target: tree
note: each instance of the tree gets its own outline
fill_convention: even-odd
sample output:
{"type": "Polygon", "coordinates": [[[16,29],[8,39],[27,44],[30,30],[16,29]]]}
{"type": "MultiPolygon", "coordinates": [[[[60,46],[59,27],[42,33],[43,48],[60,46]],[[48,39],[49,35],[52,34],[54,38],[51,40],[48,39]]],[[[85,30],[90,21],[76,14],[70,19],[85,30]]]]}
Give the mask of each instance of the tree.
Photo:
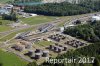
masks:
{"type": "Polygon", "coordinates": [[[94,66],[100,66],[99,64],[99,60],[97,59],[95,59],[93,65],[94,66]]]}
{"type": "Polygon", "coordinates": [[[2,62],[1,64],[0,62],[0,66],[3,66],[2,62]]]}
{"type": "Polygon", "coordinates": [[[13,9],[12,7],[11,12],[8,16],[8,14],[4,14],[2,15],[2,19],[6,20],[10,20],[15,21],[18,19],[15,12],[14,13],[13,9]]]}
{"type": "Polygon", "coordinates": [[[70,3],[66,2],[62,2],[64,3],[49,3],[40,5],[32,6],[25,6],[24,11],[27,12],[35,13],[40,14],[47,15],[51,16],[49,15],[54,16],[62,16],[71,15],[69,16],[73,15],[82,14],[90,12],[90,9],[83,7],[80,6],[75,4],[74,5],[70,3]]]}
{"type": "Polygon", "coordinates": [[[14,9],[12,7],[10,15],[12,15],[14,13],[14,9]]]}
{"type": "Polygon", "coordinates": [[[11,16],[13,21],[16,21],[17,19],[16,13],[13,13],[11,16]]]}
{"type": "Polygon", "coordinates": [[[72,36],[78,38],[83,39],[87,41],[95,43],[93,42],[99,42],[100,40],[100,22],[97,22],[93,24],[87,23],[89,24],[77,25],[79,26],[70,27],[64,30],[64,33],[72,36]]]}
{"type": "Polygon", "coordinates": [[[81,24],[81,21],[79,20],[77,20],[73,23],[77,24],[81,24]]]}
{"type": "Polygon", "coordinates": [[[2,25],[2,22],[0,22],[0,25],[2,25]]]}

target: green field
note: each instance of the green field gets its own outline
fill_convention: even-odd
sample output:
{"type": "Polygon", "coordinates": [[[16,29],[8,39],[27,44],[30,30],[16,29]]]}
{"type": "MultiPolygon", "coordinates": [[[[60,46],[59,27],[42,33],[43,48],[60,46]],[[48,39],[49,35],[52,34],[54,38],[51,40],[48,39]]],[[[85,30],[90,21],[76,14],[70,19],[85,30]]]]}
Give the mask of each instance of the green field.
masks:
{"type": "MultiPolygon", "coordinates": [[[[23,21],[21,22],[23,23],[27,23],[25,24],[33,25],[40,24],[48,22],[55,20],[56,17],[44,16],[35,16],[37,17],[25,18],[18,18],[23,21]]],[[[8,20],[4,20],[0,19],[0,20],[3,24],[0,28],[0,32],[6,31],[11,29],[13,29],[8,26],[6,26],[7,24],[12,23],[14,22],[8,20]],[[3,25],[4,25],[4,26],[3,27],[3,25]]],[[[9,35],[1,39],[0,40],[1,41],[5,41],[10,39],[16,35],[16,34],[20,32],[24,32],[30,30],[34,29],[33,28],[29,28],[29,29],[20,30],[20,31],[12,33],[9,35]]]]}
{"type": "Polygon", "coordinates": [[[44,46],[42,47],[48,46],[53,44],[53,42],[45,41],[42,41],[34,43],[39,46],[44,46]]]}
{"type": "Polygon", "coordinates": [[[2,17],[0,15],[0,23],[2,23],[2,25],[6,25],[12,23],[13,23],[13,21],[7,20],[2,20],[2,17]]]}
{"type": "Polygon", "coordinates": [[[34,30],[34,27],[30,28],[29,28],[17,31],[18,32],[14,32],[6,36],[1,39],[0,40],[0,41],[4,41],[8,40],[12,38],[17,34],[22,32],[31,31],[29,30],[34,30]]]}
{"type": "Polygon", "coordinates": [[[2,25],[4,26],[0,26],[0,32],[2,32],[7,31],[13,29],[10,27],[6,26],[2,25]]]}
{"type": "Polygon", "coordinates": [[[2,25],[0,25],[0,32],[8,31],[9,30],[14,29],[9,26],[7,25],[14,22],[13,21],[7,20],[2,20],[1,16],[0,18],[0,23],[2,23],[2,25]]]}
{"type": "Polygon", "coordinates": [[[56,17],[44,16],[36,16],[36,17],[24,18],[19,18],[23,21],[22,22],[27,24],[32,25],[43,23],[49,22],[54,20],[56,17]]]}
{"type": "Polygon", "coordinates": [[[7,52],[3,52],[5,51],[0,50],[0,63],[4,64],[2,65],[5,66],[25,66],[28,62],[25,61],[21,59],[14,54],[7,52]]]}
{"type": "MultiPolygon", "coordinates": [[[[43,23],[49,22],[54,20],[56,17],[43,16],[35,16],[37,17],[25,18],[18,18],[23,21],[21,22],[23,23],[27,23],[25,24],[33,25],[43,23]]],[[[0,18],[0,23],[2,23],[2,25],[0,25],[0,32],[11,30],[12,28],[6,24],[10,24],[14,22],[13,21],[7,20],[2,20],[1,16],[0,18]]]]}

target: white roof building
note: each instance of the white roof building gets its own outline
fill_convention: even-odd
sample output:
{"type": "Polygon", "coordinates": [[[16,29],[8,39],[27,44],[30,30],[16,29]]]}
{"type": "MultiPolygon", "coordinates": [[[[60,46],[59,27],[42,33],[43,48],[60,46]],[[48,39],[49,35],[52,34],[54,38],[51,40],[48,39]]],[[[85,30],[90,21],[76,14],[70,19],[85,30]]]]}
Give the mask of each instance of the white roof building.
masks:
{"type": "Polygon", "coordinates": [[[1,16],[3,14],[9,14],[9,11],[5,9],[0,8],[0,12],[1,16]]]}
{"type": "Polygon", "coordinates": [[[64,27],[60,27],[60,31],[63,32],[64,31],[64,27]]]}
{"type": "Polygon", "coordinates": [[[94,20],[99,21],[100,21],[100,15],[96,15],[98,16],[92,16],[91,20],[94,21],[94,20]]]}
{"type": "Polygon", "coordinates": [[[37,16],[37,14],[30,14],[30,16],[37,16]]]}

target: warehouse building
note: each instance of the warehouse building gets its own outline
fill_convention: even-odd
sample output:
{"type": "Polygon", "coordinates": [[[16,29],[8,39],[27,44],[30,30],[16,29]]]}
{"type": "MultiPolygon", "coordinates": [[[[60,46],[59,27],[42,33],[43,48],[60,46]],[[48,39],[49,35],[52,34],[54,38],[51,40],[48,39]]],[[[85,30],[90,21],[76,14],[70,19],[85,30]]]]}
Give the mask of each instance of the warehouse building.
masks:
{"type": "Polygon", "coordinates": [[[100,21],[100,15],[96,15],[91,17],[92,22],[96,20],[96,21],[100,21]]]}

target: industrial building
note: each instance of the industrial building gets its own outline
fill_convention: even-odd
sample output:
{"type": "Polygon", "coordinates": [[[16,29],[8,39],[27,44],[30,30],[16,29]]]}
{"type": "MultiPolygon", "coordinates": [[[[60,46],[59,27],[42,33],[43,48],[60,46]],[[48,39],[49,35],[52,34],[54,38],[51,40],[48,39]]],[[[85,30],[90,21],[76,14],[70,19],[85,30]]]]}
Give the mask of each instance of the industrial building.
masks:
{"type": "Polygon", "coordinates": [[[97,20],[95,21],[100,21],[100,15],[95,15],[91,17],[91,20],[93,21],[97,20]]]}
{"type": "Polygon", "coordinates": [[[56,35],[51,35],[47,38],[49,38],[55,41],[60,42],[61,40],[65,40],[67,38],[65,36],[58,34],[54,34],[56,35]]]}
{"type": "Polygon", "coordinates": [[[10,12],[6,9],[0,8],[0,15],[5,14],[9,14],[10,12]]]}
{"type": "Polygon", "coordinates": [[[67,51],[68,47],[67,49],[67,46],[65,46],[56,44],[54,45],[50,45],[48,49],[55,52],[59,53],[63,51],[67,51]]]}
{"type": "Polygon", "coordinates": [[[46,24],[38,28],[38,31],[42,33],[44,33],[49,31],[55,26],[52,24],[46,24]]]}
{"type": "Polygon", "coordinates": [[[78,48],[85,45],[86,44],[77,40],[71,40],[66,42],[63,44],[69,45],[73,47],[78,48]]]}
{"type": "Polygon", "coordinates": [[[49,57],[49,51],[47,50],[36,49],[35,51],[31,50],[27,52],[29,53],[23,54],[28,56],[32,59],[40,59],[42,57],[49,57]]]}
{"type": "Polygon", "coordinates": [[[9,14],[10,12],[13,7],[13,5],[2,5],[4,6],[1,5],[0,11],[0,15],[5,14],[9,14]]]}

